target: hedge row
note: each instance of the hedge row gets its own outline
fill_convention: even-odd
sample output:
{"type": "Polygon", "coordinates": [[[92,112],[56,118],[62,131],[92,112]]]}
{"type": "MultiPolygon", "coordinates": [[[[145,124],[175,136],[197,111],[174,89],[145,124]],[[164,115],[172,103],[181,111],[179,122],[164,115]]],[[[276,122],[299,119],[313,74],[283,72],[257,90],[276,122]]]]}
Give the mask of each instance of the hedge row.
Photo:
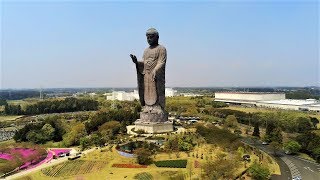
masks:
{"type": "Polygon", "coordinates": [[[187,164],[187,160],[165,160],[163,161],[156,161],[154,164],[158,167],[162,167],[177,168],[186,168],[187,164]]]}

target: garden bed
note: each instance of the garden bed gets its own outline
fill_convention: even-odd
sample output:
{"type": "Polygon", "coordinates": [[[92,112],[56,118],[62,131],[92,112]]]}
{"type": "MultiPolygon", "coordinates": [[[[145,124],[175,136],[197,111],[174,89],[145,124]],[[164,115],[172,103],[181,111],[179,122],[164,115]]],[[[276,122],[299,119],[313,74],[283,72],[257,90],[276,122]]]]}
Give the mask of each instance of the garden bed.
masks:
{"type": "Polygon", "coordinates": [[[131,164],[113,164],[112,167],[121,168],[147,168],[147,166],[145,165],[131,164]]]}
{"type": "Polygon", "coordinates": [[[89,161],[79,160],[76,160],[72,161],[68,161],[62,164],[57,165],[41,170],[43,174],[47,175],[45,176],[56,177],[61,177],[72,176],[80,174],[85,174],[93,172],[99,171],[105,166],[106,162],[102,161],[89,161]]]}
{"type": "Polygon", "coordinates": [[[186,168],[187,164],[187,160],[165,160],[163,161],[156,161],[154,164],[158,167],[162,167],[177,168],[186,168]]]}

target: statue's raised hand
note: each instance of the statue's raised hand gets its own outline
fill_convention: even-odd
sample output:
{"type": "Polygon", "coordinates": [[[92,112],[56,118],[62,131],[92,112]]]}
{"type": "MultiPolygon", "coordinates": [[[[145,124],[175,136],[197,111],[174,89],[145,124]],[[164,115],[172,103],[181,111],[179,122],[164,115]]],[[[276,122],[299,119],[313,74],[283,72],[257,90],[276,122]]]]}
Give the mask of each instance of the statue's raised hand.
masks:
{"type": "Polygon", "coordinates": [[[134,64],[135,63],[136,64],[137,63],[137,59],[135,55],[131,54],[130,55],[130,56],[134,64]]]}

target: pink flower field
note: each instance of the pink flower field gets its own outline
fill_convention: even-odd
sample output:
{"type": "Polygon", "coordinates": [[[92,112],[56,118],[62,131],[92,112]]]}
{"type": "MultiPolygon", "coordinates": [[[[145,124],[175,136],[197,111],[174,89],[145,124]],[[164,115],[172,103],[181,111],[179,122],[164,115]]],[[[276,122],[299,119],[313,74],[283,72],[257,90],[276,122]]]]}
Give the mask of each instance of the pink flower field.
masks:
{"type": "Polygon", "coordinates": [[[72,150],[70,149],[51,149],[49,150],[55,154],[53,155],[58,155],[63,153],[64,154],[68,153],[72,150]]]}
{"type": "Polygon", "coordinates": [[[26,158],[36,153],[37,152],[32,149],[24,148],[13,148],[15,149],[11,149],[10,148],[9,153],[6,153],[0,154],[0,158],[3,159],[8,160],[12,160],[12,159],[14,155],[15,154],[20,155],[23,157],[21,158],[26,158]]]}
{"type": "Polygon", "coordinates": [[[9,154],[3,153],[4,154],[0,153],[0,159],[9,160],[13,157],[9,154]]]}
{"type": "MultiPolygon", "coordinates": [[[[19,169],[31,169],[41,165],[42,164],[50,162],[53,159],[54,155],[58,156],[63,153],[64,154],[69,153],[73,149],[62,148],[58,148],[46,150],[40,147],[25,148],[15,147],[17,148],[5,149],[1,151],[3,152],[0,152],[0,159],[3,159],[9,161],[8,163],[19,161],[22,162],[20,166],[19,165],[19,169]]],[[[15,168],[17,167],[12,167],[15,168]]]]}
{"type": "MultiPolygon", "coordinates": [[[[4,159],[10,161],[14,161],[12,160],[20,159],[23,163],[24,161],[23,165],[20,166],[20,169],[24,169],[27,168],[27,169],[35,167],[39,165],[52,159],[54,153],[50,152],[46,155],[46,158],[43,158],[43,153],[42,151],[42,156],[39,149],[25,148],[11,148],[13,149],[9,149],[4,153],[0,153],[0,159],[4,159]]],[[[41,150],[44,151],[44,149],[41,150]]]]}

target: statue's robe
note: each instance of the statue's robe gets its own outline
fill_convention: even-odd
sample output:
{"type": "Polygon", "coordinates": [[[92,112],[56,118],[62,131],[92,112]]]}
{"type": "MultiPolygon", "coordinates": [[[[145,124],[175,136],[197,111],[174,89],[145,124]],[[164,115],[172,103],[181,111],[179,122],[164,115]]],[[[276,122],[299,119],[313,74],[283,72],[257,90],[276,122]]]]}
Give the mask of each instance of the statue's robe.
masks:
{"type": "Polygon", "coordinates": [[[160,105],[163,110],[165,106],[165,68],[167,56],[165,47],[159,45],[153,48],[149,48],[145,49],[143,56],[143,61],[137,63],[136,68],[137,68],[138,80],[139,93],[140,101],[142,106],[149,105],[147,106],[160,105]],[[155,72],[155,80],[152,76],[152,72],[155,72]]]}

